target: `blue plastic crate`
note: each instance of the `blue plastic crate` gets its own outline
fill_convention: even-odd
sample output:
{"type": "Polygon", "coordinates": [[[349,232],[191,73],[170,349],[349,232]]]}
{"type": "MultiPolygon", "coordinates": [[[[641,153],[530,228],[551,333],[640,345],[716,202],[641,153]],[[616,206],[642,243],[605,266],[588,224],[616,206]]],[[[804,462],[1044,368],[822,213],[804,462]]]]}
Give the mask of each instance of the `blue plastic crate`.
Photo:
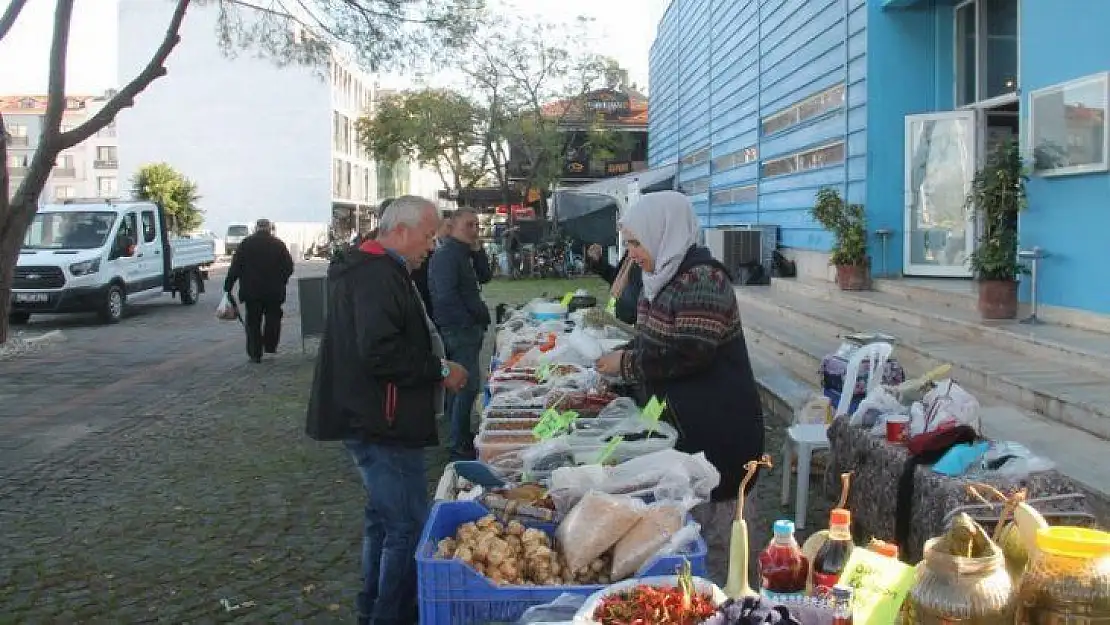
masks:
{"type": "MultiPolygon", "coordinates": [[[[420,625],[484,625],[488,623],[512,623],[518,620],[529,607],[549,603],[565,592],[588,596],[603,586],[497,586],[460,561],[435,559],[434,554],[439,539],[454,536],[458,527],[464,523],[477,520],[490,513],[485,507],[474,501],[446,501],[436,503],[432,509],[416,554],[419,585],[420,625]]],[[[700,537],[684,554],[657,558],[643,567],[636,577],[676,574],[684,559],[689,560],[694,575],[706,575],[706,544],[700,537]]],[[[555,526],[551,524],[525,524],[553,535],[555,526]]]]}

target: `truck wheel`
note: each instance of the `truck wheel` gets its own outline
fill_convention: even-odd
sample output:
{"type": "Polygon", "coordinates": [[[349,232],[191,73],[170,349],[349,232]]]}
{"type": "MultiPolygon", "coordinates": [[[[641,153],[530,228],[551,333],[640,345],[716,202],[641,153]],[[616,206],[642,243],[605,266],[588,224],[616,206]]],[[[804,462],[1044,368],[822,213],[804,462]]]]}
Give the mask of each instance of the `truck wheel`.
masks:
{"type": "Polygon", "coordinates": [[[25,312],[13,312],[9,314],[9,325],[26,325],[31,317],[31,313],[25,312]]]}
{"type": "Polygon", "coordinates": [[[98,314],[102,322],[111,324],[119,322],[123,318],[126,298],[123,290],[121,286],[113,284],[109,288],[106,294],[104,302],[98,314]]]}
{"type": "Polygon", "coordinates": [[[201,288],[199,274],[195,271],[190,271],[184,276],[180,291],[181,303],[184,305],[193,305],[198,302],[201,288]]]}

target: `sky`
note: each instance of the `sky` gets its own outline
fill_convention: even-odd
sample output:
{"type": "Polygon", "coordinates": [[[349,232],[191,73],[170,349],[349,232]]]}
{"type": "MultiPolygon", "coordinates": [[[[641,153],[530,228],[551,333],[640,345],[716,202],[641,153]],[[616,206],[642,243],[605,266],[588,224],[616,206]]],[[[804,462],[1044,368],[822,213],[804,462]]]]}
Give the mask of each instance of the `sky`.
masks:
{"type": "MultiPolygon", "coordinates": [[[[539,15],[556,22],[569,21],[580,15],[594,18],[596,26],[597,52],[613,57],[629,70],[631,80],[641,86],[647,84],[649,50],[659,20],[669,0],[512,0],[523,15],[539,15]]],[[[96,94],[118,86],[120,80],[127,81],[131,77],[117,77],[117,0],[76,0],[69,45],[67,80],[67,92],[71,94],[96,94]]],[[[12,31],[0,43],[0,94],[44,94],[46,90],[47,66],[54,3],[49,0],[30,0],[12,31]]],[[[382,82],[401,87],[407,79],[393,77],[382,82]]],[[[1,14],[11,0],[0,0],[1,14]]],[[[260,6],[268,6],[272,0],[255,0],[260,6]]]]}

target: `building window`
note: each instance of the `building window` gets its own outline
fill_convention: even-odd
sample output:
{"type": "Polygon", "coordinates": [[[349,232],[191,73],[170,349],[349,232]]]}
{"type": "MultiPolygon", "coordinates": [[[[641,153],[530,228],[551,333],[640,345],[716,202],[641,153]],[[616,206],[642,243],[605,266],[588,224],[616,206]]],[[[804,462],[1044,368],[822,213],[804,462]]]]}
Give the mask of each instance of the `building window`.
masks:
{"type": "Polygon", "coordinates": [[[101,197],[116,197],[118,194],[118,182],[116,177],[98,177],[97,180],[98,195],[101,197]]]}
{"type": "Polygon", "coordinates": [[[843,141],[831,144],[786,156],[764,161],[762,165],[762,177],[766,178],[816,169],[843,163],[845,159],[845,145],[843,141]]]}
{"type": "Polygon", "coordinates": [[[696,195],[708,192],[710,182],[710,178],[708,176],[691,180],[680,183],[680,190],[687,195],[696,195]]]}
{"type": "Polygon", "coordinates": [[[28,128],[25,124],[14,123],[7,126],[7,130],[10,136],[10,146],[17,147],[29,145],[28,128]]]}
{"type": "Polygon", "coordinates": [[[97,161],[108,163],[113,163],[117,162],[117,148],[114,146],[97,146],[97,161]]]}
{"type": "Polygon", "coordinates": [[[722,171],[757,161],[758,159],[758,150],[757,146],[750,146],[741,150],[713,159],[712,164],[712,171],[717,172],[722,171]]]}
{"type": "Polygon", "coordinates": [[[117,128],[115,122],[113,122],[96,133],[97,136],[103,138],[113,138],[117,136],[117,128]]]}
{"type": "Polygon", "coordinates": [[[734,187],[713,191],[711,198],[711,204],[716,205],[723,205],[743,203],[756,201],[758,196],[757,186],[754,183],[742,186],[734,187]]]}
{"type": "Polygon", "coordinates": [[[763,118],[761,125],[761,131],[764,136],[777,132],[832,111],[843,107],[845,103],[846,86],[842,83],[804,99],[778,112],[763,118]]]}
{"type": "Polygon", "coordinates": [[[75,188],[72,186],[62,185],[54,187],[54,198],[60,200],[76,198],[75,188]]]}
{"type": "Polygon", "coordinates": [[[24,155],[9,154],[7,157],[7,165],[9,169],[24,168],[28,167],[28,158],[24,155]]]}
{"type": "Polygon", "coordinates": [[[1064,175],[1107,171],[1110,161],[1110,73],[1106,72],[1034,91],[1030,95],[1031,142],[1033,147],[1033,172],[1043,175],[1064,175]]]}
{"type": "Polygon", "coordinates": [[[1017,92],[1018,86],[1018,0],[969,0],[956,7],[954,18],[956,105],[961,106],[1017,92]]]}
{"type": "Polygon", "coordinates": [[[686,156],[681,159],[681,164],[686,167],[691,167],[699,165],[708,161],[711,153],[710,148],[706,147],[698,150],[686,156]]]}

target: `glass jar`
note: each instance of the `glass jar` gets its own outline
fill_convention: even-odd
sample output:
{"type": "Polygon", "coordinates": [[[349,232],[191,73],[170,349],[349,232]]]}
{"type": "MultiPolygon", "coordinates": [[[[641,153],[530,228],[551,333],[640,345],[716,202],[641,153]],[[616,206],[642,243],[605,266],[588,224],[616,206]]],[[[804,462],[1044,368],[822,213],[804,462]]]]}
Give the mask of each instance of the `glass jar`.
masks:
{"type": "Polygon", "coordinates": [[[1021,580],[1019,595],[1021,613],[1017,622],[1032,625],[1066,623],[1089,625],[1110,625],[1110,533],[1084,528],[1059,526],[1039,529],[1037,533],[1035,553],[1021,580]]]}
{"type": "Polygon", "coordinates": [[[939,546],[941,538],[933,538],[925,543],[924,558],[917,568],[915,583],[908,596],[905,622],[926,625],[1013,625],[1017,604],[1014,583],[1005,566],[1005,559],[1000,549],[995,546],[990,556],[979,558],[965,558],[946,553],[939,546]]]}

